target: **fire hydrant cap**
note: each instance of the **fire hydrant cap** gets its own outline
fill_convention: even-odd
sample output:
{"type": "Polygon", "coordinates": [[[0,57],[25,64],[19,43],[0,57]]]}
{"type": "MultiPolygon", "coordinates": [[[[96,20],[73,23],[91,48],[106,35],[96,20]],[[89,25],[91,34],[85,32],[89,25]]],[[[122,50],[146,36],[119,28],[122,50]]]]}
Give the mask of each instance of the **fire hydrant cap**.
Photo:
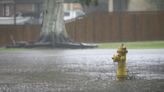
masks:
{"type": "Polygon", "coordinates": [[[120,53],[127,53],[128,52],[125,46],[123,44],[122,46],[118,48],[117,52],[120,53]]]}

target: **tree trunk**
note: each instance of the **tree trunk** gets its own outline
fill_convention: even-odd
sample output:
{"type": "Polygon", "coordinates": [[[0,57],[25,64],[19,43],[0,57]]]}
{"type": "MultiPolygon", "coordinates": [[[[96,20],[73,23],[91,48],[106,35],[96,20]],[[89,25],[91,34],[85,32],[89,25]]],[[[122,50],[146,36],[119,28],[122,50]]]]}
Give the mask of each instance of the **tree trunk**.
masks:
{"type": "Polygon", "coordinates": [[[41,31],[39,39],[38,38],[37,42],[45,43],[46,42],[50,42],[53,46],[57,43],[63,42],[67,42],[68,40],[69,39],[66,31],[64,22],[63,17],[64,16],[63,7],[64,0],[45,0],[44,7],[44,16],[43,20],[42,31],[41,31]]]}

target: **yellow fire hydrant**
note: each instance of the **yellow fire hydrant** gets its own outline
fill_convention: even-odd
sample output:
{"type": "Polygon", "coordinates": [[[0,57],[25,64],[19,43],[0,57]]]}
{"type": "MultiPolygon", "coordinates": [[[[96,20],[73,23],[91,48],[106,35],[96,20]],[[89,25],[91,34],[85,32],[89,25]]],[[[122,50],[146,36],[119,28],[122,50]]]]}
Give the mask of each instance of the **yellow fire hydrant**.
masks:
{"type": "Polygon", "coordinates": [[[117,80],[123,80],[127,79],[126,63],[126,55],[128,51],[127,50],[125,46],[124,45],[123,43],[118,49],[117,51],[117,55],[115,55],[112,57],[113,61],[114,62],[118,62],[117,70],[116,74],[117,80]]]}

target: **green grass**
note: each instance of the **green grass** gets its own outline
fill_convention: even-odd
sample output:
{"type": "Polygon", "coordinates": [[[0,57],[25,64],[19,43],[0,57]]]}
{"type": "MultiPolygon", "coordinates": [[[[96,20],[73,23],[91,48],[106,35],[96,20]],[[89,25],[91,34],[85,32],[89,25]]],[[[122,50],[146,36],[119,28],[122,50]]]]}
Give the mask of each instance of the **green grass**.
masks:
{"type": "MultiPolygon", "coordinates": [[[[98,44],[98,48],[103,49],[107,48],[112,49],[118,48],[122,43],[124,43],[128,49],[164,49],[164,41],[144,41],[140,42],[116,42],[102,43],[98,44]]],[[[22,48],[0,48],[0,51],[17,51],[28,50],[30,49],[22,48]]]]}
{"type": "Polygon", "coordinates": [[[159,49],[164,48],[164,41],[145,41],[141,42],[117,42],[105,43],[100,43],[98,48],[109,48],[114,49],[112,48],[117,48],[123,43],[125,44],[127,48],[134,49],[159,49]]]}
{"type": "Polygon", "coordinates": [[[1,46],[0,51],[17,51],[26,50],[28,49],[22,48],[8,48],[2,47],[1,46]]]}

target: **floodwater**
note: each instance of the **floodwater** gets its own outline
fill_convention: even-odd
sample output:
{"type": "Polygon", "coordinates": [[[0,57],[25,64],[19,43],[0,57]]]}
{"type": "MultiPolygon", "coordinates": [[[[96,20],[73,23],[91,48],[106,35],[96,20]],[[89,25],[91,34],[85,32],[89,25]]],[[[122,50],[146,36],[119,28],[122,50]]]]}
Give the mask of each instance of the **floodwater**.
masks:
{"type": "Polygon", "coordinates": [[[164,88],[164,49],[141,49],[137,50],[133,49],[130,49],[127,55],[127,69],[129,72],[130,80],[120,81],[116,81],[115,74],[117,63],[113,63],[111,58],[116,51],[117,50],[111,49],[78,49],[74,50],[66,49],[47,49],[49,50],[43,49],[28,49],[30,50],[10,51],[1,51],[0,54],[0,92],[163,92],[164,88]]]}

